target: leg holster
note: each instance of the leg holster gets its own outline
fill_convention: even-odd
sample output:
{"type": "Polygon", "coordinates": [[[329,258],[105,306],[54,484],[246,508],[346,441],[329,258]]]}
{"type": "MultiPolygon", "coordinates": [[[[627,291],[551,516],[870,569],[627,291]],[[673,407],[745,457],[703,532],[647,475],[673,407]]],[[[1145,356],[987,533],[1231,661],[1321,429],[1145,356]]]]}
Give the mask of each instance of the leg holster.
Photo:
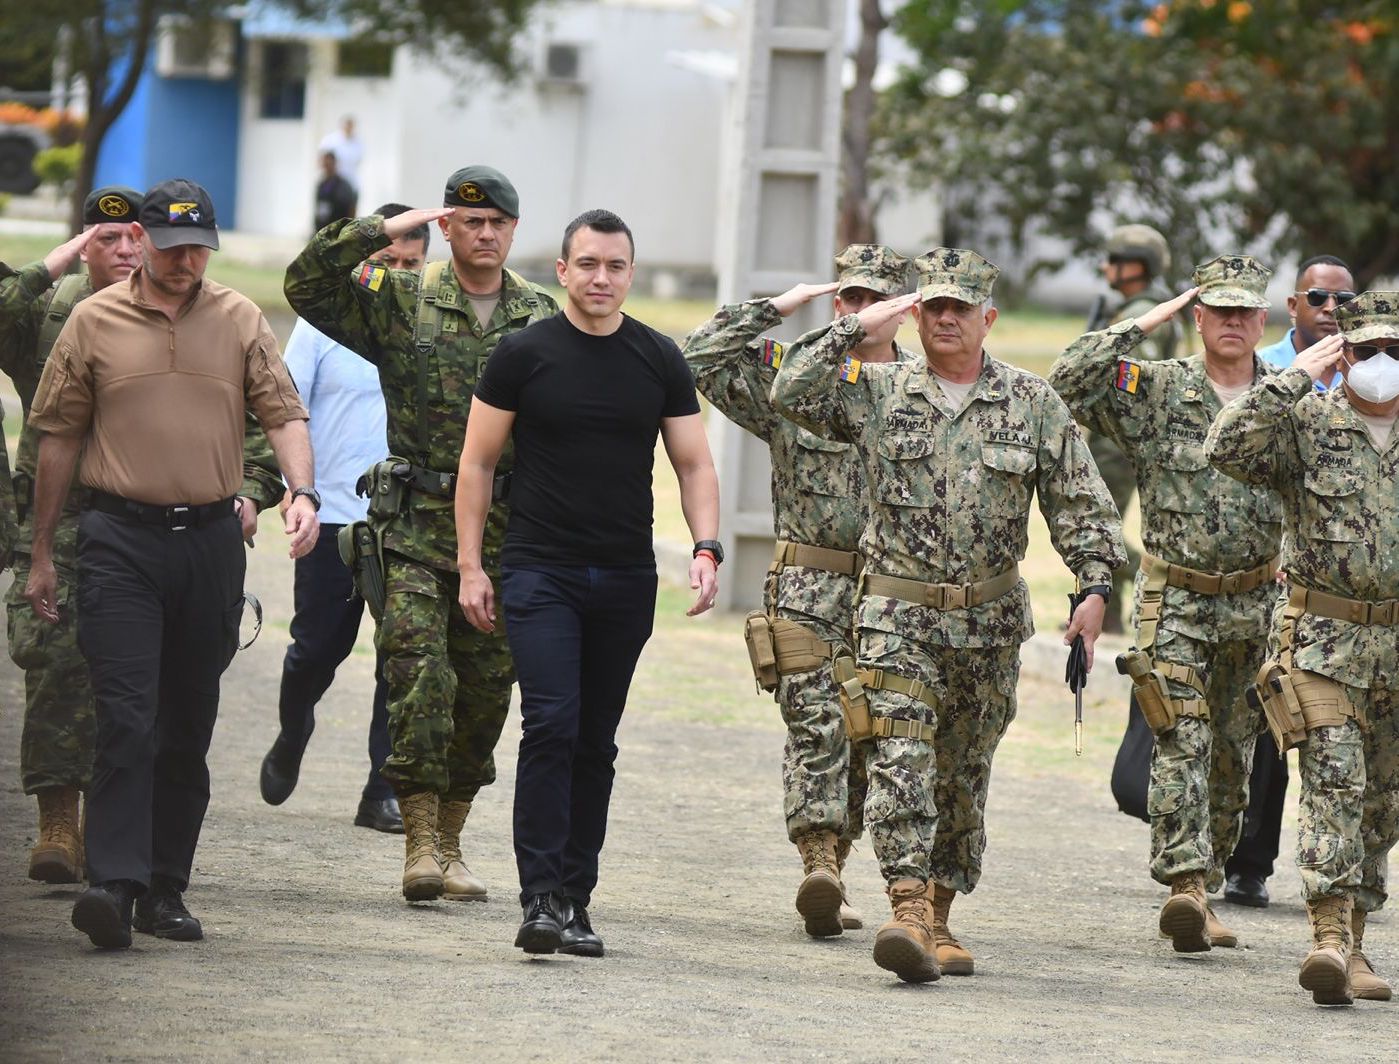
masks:
{"type": "Polygon", "coordinates": [[[812,671],[818,668],[831,657],[831,647],[800,624],[759,611],[751,611],[745,619],[744,638],[748,649],[756,683],[760,690],[774,692],[781,676],[812,671]]]}
{"type": "Polygon", "coordinates": [[[1138,641],[1140,646],[1118,656],[1116,660],[1117,671],[1132,678],[1137,703],[1147,724],[1157,736],[1174,729],[1179,717],[1189,717],[1208,720],[1210,715],[1201,678],[1193,667],[1166,662],[1158,663],[1152,657],[1160,616],[1164,590],[1168,583],[1169,565],[1154,558],[1150,566],[1142,565],[1147,575],[1141,593],[1138,615],[1138,641]],[[1190,687],[1200,697],[1176,700],[1170,696],[1169,684],[1172,680],[1190,687]]]}
{"type": "Polygon", "coordinates": [[[937,703],[931,691],[921,681],[908,679],[881,669],[858,670],[854,658],[846,654],[838,653],[833,659],[833,672],[837,683],[848,737],[855,742],[877,737],[888,738],[910,738],[932,743],[936,734],[935,727],[918,721],[871,714],[867,690],[891,690],[921,701],[936,711],[937,703]]]}
{"type": "Polygon", "coordinates": [[[1280,634],[1278,659],[1264,662],[1253,685],[1246,690],[1246,700],[1251,707],[1262,712],[1280,754],[1303,743],[1310,731],[1322,727],[1339,725],[1350,719],[1363,723],[1341,684],[1317,673],[1294,669],[1292,662],[1291,647],[1293,626],[1303,610],[1290,606],[1285,609],[1280,634]]]}

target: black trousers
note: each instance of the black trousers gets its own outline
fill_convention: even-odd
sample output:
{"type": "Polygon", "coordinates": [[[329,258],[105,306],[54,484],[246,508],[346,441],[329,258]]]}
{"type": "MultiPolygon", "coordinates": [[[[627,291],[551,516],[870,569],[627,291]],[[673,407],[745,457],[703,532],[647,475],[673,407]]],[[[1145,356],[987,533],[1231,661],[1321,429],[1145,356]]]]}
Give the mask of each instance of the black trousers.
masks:
{"type": "MultiPolygon", "coordinates": [[[[334,680],[335,671],[354,648],[365,604],[354,592],[350,571],[340,558],[336,538],[341,525],[323,523],[317,544],[307,556],[296,560],[294,578],[294,614],[290,626],[291,643],[284,658],[279,700],[280,733],[304,749],[314,730],[314,709],[334,680]]],[[[383,678],[382,659],[376,657],[375,686],[368,736],[369,774],[361,795],[365,800],[383,800],[393,796],[392,787],[378,774],[390,751],[387,708],[387,686],[383,678]]]]}
{"type": "Polygon", "coordinates": [[[598,860],[604,841],[617,752],[615,738],[636,664],[653,628],[657,581],[654,566],[603,568],[560,566],[545,568],[504,568],[501,580],[501,598],[507,634],[520,685],[522,726],[514,806],[514,846],[523,899],[532,894],[554,890],[586,906],[598,879],[598,860]]]}
{"type": "Polygon", "coordinates": [[[239,521],[233,513],[196,528],[173,532],[90,510],[80,517],[78,541],[78,641],[91,673],[96,719],[95,764],[87,804],[85,839],[89,882],[128,880],[147,886],[155,874],[186,888],[210,792],[206,757],[218,710],[220,679],[236,651],[246,563],[239,521]]]}
{"type": "Polygon", "coordinates": [[[1250,784],[1250,799],[1243,831],[1234,851],[1225,866],[1226,875],[1238,874],[1271,877],[1279,851],[1282,816],[1289,776],[1286,759],[1280,759],[1271,733],[1264,731],[1257,740],[1250,784]]]}

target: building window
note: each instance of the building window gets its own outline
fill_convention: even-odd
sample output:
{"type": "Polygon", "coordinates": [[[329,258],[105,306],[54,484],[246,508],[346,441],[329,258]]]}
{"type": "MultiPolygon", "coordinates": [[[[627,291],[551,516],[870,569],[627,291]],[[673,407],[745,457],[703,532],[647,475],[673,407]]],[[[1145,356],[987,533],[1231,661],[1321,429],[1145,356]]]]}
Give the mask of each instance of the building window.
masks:
{"type": "Polygon", "coordinates": [[[263,41],[262,48],[260,99],[260,117],[275,119],[298,119],[304,117],[308,56],[306,44],[287,41],[263,41]]]}
{"type": "Polygon", "coordinates": [[[337,50],[336,75],[342,77],[374,77],[385,78],[391,76],[394,46],[390,42],[368,38],[359,38],[339,42],[337,50]]]}

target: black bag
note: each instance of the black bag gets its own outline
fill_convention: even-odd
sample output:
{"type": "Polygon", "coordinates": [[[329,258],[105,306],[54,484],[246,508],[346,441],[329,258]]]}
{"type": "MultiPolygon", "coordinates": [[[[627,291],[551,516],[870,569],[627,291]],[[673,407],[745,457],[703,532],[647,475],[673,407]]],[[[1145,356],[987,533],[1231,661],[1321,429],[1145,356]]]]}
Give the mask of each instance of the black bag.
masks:
{"type": "Polygon", "coordinates": [[[1149,823],[1150,819],[1147,809],[1147,797],[1154,746],[1154,735],[1144,718],[1133,694],[1129,707],[1128,724],[1114,762],[1111,777],[1111,790],[1121,812],[1149,823]]]}

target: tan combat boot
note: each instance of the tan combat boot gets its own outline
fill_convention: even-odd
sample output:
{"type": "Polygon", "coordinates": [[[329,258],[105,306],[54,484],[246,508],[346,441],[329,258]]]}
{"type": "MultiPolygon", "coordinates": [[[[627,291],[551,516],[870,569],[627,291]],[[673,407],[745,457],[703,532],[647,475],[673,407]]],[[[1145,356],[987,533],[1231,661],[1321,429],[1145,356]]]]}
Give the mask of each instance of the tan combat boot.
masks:
{"type": "Polygon", "coordinates": [[[405,861],[402,882],[403,896],[410,901],[435,899],[443,893],[443,875],[436,853],[436,829],[438,816],[439,798],[436,793],[424,791],[398,797],[405,828],[405,861]]]}
{"type": "Polygon", "coordinates": [[[874,962],[880,967],[893,972],[903,981],[916,983],[937,980],[940,976],[934,935],[930,925],[931,911],[926,882],[914,879],[901,879],[890,884],[888,890],[894,917],[877,931],[873,949],[874,962]]]}
{"type": "Polygon", "coordinates": [[[850,902],[847,888],[843,878],[843,873],[848,856],[851,851],[853,843],[848,840],[840,840],[837,844],[837,864],[841,887],[842,900],[840,908],[840,917],[842,928],[846,930],[853,930],[862,929],[864,925],[862,915],[850,902]]]}
{"type": "Polygon", "coordinates": [[[1237,933],[1230,929],[1220,921],[1211,906],[1207,902],[1206,907],[1206,932],[1212,947],[1229,948],[1237,948],[1238,940],[1237,933]]]}
{"type": "Polygon", "coordinates": [[[34,880],[54,884],[81,883],[83,872],[82,842],[79,825],[79,789],[71,786],[41,788],[37,793],[39,808],[39,836],[30,854],[28,877],[34,880]]]}
{"type": "Polygon", "coordinates": [[[796,843],[802,858],[805,875],[796,895],[795,904],[798,912],[803,916],[806,933],[813,937],[831,937],[840,935],[843,930],[840,911],[843,898],[838,866],[835,834],[829,831],[815,831],[797,837],[796,843]]]}
{"type": "Polygon", "coordinates": [[[1349,894],[1322,897],[1307,901],[1308,914],[1313,934],[1313,947],[1302,963],[1298,979],[1299,985],[1312,992],[1314,1003],[1326,1005],[1352,1004],[1353,996],[1348,974],[1348,966],[1351,950],[1351,925],[1353,902],[1349,894]]]}
{"type": "Polygon", "coordinates": [[[438,856],[442,867],[443,897],[448,900],[463,901],[487,901],[487,889],[484,883],[469,870],[463,860],[460,841],[461,831],[473,804],[469,801],[441,801],[438,808],[437,825],[438,856]]]}
{"type": "Polygon", "coordinates": [[[1161,932],[1172,940],[1174,951],[1183,953],[1202,952],[1212,949],[1207,929],[1207,906],[1203,873],[1194,872],[1178,876],[1171,882],[1171,895],[1160,911],[1159,926],[1161,932]]]}
{"type": "Polygon", "coordinates": [[[933,884],[933,898],[932,905],[933,921],[932,926],[936,947],[937,962],[942,974],[969,976],[975,973],[973,956],[951,934],[948,923],[950,908],[956,896],[956,891],[940,884],[933,884]]]}
{"type": "Polygon", "coordinates": [[[1348,964],[1348,975],[1354,997],[1367,1000],[1387,1001],[1391,999],[1392,991],[1390,984],[1384,979],[1378,976],[1362,949],[1367,912],[1353,906],[1351,921],[1352,933],[1352,946],[1348,964]]]}

